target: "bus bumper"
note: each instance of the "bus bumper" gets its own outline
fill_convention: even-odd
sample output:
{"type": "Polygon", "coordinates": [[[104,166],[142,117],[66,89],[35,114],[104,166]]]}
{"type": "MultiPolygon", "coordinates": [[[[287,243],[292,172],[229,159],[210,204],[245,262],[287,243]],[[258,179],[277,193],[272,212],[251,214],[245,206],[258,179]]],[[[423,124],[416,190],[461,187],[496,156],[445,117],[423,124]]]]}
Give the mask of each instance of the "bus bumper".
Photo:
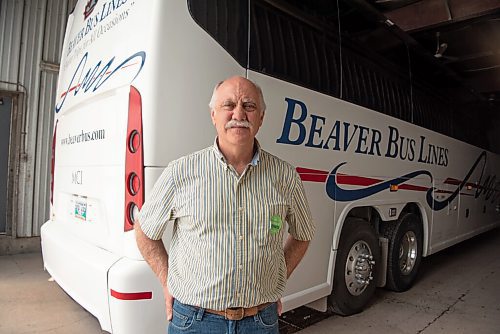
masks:
{"type": "Polygon", "coordinates": [[[44,266],[51,276],[65,291],[69,295],[83,307],[97,318],[103,330],[111,332],[111,323],[109,313],[107,280],[108,270],[120,257],[82,240],[65,229],[62,223],[48,220],[41,228],[41,243],[44,266]]]}
{"type": "Polygon", "coordinates": [[[163,292],[158,280],[146,262],[142,260],[135,260],[123,257],[98,247],[70,233],[61,222],[47,221],[41,228],[41,239],[43,260],[45,268],[56,282],[78,303],[97,318],[102,329],[111,333],[120,334],[153,333],[165,333],[167,325],[163,292]]]}

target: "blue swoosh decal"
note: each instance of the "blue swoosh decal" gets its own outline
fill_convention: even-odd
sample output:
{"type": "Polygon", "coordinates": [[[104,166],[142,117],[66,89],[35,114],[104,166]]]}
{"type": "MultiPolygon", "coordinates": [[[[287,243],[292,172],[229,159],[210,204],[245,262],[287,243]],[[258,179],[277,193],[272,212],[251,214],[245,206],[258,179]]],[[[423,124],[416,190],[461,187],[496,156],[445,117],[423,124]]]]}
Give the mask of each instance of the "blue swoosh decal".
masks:
{"type": "MultiPolygon", "coordinates": [[[[360,189],[344,189],[339,186],[336,181],[337,170],[348,162],[342,162],[331,171],[328,177],[326,185],[326,191],[329,197],[333,200],[344,202],[358,200],[375,194],[388,189],[392,185],[399,185],[406,182],[411,179],[421,175],[428,175],[433,182],[433,176],[429,171],[421,170],[409,173],[400,177],[371,186],[360,189]]],[[[486,163],[487,152],[483,151],[479,156],[465,177],[455,191],[448,197],[441,201],[435,199],[433,195],[436,188],[430,188],[426,194],[426,200],[431,209],[437,211],[441,210],[454,200],[466,185],[481,161],[484,160],[479,181],[482,179],[486,163]]]]}
{"type": "Polygon", "coordinates": [[[349,190],[339,187],[336,181],[336,174],[338,169],[342,166],[346,164],[346,162],[342,162],[334,168],[328,177],[326,185],[326,192],[331,199],[338,201],[352,201],[364,198],[385,190],[389,189],[390,185],[398,185],[407,181],[420,175],[426,175],[430,177],[431,181],[433,180],[432,174],[428,171],[424,170],[416,171],[391,180],[380,183],[366,188],[349,190]]]}

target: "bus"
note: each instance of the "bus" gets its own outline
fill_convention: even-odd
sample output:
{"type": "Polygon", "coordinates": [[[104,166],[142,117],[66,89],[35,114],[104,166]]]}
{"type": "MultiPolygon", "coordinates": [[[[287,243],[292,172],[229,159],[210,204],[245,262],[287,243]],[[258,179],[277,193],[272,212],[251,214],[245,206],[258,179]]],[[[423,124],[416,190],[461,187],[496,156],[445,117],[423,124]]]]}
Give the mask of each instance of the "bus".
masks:
{"type": "MultiPolygon", "coordinates": [[[[234,74],[249,78],[262,88],[268,109],[258,139],[263,148],[293,164],[302,178],[317,231],[302,262],[289,280],[282,300],[284,312],[305,305],[323,311],[329,309],[346,316],[363,311],[378,286],[400,292],[409,289],[415,281],[422,258],[500,225],[500,156],[489,151],[483,134],[472,120],[461,121],[448,86],[461,89],[451,78],[433,77],[427,67],[436,65],[395,33],[392,26],[366,16],[349,1],[313,2],[266,0],[79,0],[68,19],[57,88],[52,149],[51,211],[49,220],[40,229],[44,266],[57,283],[77,302],[97,318],[103,330],[114,333],[163,333],[167,325],[163,295],[159,282],[138,251],[133,228],[134,220],[158,177],[170,161],[210,145],[217,134],[211,124],[208,103],[215,83],[234,74]]],[[[166,230],[163,240],[168,245],[172,230],[166,230]]]]}

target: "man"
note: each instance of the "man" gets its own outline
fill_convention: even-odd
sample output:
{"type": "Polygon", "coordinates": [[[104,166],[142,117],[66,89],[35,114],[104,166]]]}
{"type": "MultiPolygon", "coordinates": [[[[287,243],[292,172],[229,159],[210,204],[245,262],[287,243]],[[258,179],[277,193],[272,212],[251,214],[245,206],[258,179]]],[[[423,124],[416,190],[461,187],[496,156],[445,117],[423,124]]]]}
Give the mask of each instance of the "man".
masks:
{"type": "Polygon", "coordinates": [[[174,161],[169,164],[155,185],[150,196],[142,208],[135,229],[138,246],[143,256],[158,277],[164,289],[167,318],[170,322],[169,333],[278,333],[278,315],[281,311],[281,298],[287,279],[303,257],[313,234],[312,220],[300,178],[292,166],[261,149],[255,137],[264,119],[265,105],[261,89],[250,81],[242,77],[232,77],[218,84],[215,88],[210,102],[211,118],[218,134],[214,145],[174,161]],[[161,240],[167,222],[174,222],[174,230],[168,255],[161,240]],[[283,247],[284,222],[288,224],[289,235],[283,247]]]}

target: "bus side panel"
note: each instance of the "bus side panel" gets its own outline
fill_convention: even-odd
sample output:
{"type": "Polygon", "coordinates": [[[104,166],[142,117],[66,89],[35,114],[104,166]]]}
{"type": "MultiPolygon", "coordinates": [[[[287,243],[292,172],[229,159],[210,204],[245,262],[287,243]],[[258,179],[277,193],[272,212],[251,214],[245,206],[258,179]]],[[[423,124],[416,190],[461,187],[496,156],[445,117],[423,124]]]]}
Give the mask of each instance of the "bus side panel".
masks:
{"type": "MultiPolygon", "coordinates": [[[[317,230],[315,237],[304,259],[288,283],[285,300],[291,305],[301,305],[310,301],[324,287],[331,287],[334,256],[332,249],[336,250],[345,217],[352,208],[356,207],[392,205],[401,208],[407,203],[417,203],[424,211],[426,225],[423,230],[431,234],[427,238],[425,254],[432,252],[437,248],[445,247],[492,227],[493,222],[487,213],[495,210],[495,204],[484,205],[485,201],[474,197],[474,184],[480,183],[481,175],[488,172],[483,157],[487,153],[472,146],[394,118],[254,72],[249,72],[249,77],[260,85],[265,93],[268,110],[259,138],[263,147],[289,161],[297,167],[304,182],[317,230]],[[468,223],[464,221],[464,205],[470,205],[468,223]],[[389,190],[392,183],[400,186],[394,191],[389,190]],[[460,188],[462,181],[471,185],[460,188]],[[377,190],[380,184],[386,186],[377,190]],[[307,275],[313,271],[316,275],[307,275]]],[[[401,212],[397,212],[392,218],[386,213],[380,216],[388,220],[396,220],[401,212]]]]}

